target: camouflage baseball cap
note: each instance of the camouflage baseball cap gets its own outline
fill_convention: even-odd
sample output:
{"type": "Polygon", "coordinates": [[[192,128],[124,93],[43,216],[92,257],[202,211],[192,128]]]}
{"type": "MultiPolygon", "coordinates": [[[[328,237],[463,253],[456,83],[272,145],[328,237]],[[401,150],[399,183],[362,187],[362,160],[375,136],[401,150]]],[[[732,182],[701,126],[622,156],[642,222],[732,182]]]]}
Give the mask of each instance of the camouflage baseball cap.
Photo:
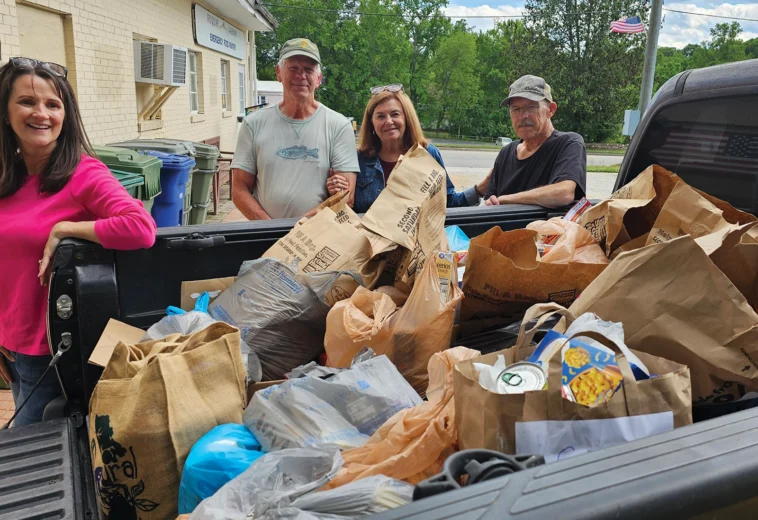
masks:
{"type": "Polygon", "coordinates": [[[303,38],[296,38],[288,41],[282,46],[279,55],[280,60],[300,55],[310,58],[321,64],[319,49],[314,43],[307,39],[303,38]]]}
{"type": "Polygon", "coordinates": [[[547,84],[543,78],[531,75],[525,75],[514,82],[509,89],[509,94],[507,98],[501,102],[500,106],[504,107],[508,106],[511,99],[516,97],[520,97],[536,101],[546,100],[550,102],[553,102],[551,87],[547,84]]]}

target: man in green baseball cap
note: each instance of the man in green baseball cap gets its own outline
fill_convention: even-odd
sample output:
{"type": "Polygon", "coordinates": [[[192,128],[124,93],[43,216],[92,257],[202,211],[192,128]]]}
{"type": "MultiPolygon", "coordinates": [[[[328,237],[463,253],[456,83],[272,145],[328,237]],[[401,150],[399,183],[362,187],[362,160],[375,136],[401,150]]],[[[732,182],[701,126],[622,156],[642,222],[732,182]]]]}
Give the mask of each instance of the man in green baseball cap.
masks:
{"type": "Polygon", "coordinates": [[[512,142],[502,148],[495,162],[485,200],[485,205],[514,204],[531,204],[554,208],[566,206],[586,195],[586,149],[581,135],[571,132],[559,132],[553,127],[552,120],[557,108],[550,85],[542,78],[534,75],[525,75],[515,81],[509,88],[508,95],[500,105],[508,109],[514,130],[521,139],[512,142]]]}
{"type": "Polygon", "coordinates": [[[276,70],[276,77],[283,87],[283,100],[277,105],[253,112],[245,118],[239,131],[237,145],[231,166],[233,170],[233,199],[236,207],[250,220],[278,218],[297,218],[314,214],[319,205],[328,198],[327,181],[340,183],[339,188],[350,192],[349,201],[351,205],[359,169],[353,128],[346,118],[315,100],[315,91],[322,83],[320,52],[318,47],[307,38],[295,38],[282,45],[276,70]]]}

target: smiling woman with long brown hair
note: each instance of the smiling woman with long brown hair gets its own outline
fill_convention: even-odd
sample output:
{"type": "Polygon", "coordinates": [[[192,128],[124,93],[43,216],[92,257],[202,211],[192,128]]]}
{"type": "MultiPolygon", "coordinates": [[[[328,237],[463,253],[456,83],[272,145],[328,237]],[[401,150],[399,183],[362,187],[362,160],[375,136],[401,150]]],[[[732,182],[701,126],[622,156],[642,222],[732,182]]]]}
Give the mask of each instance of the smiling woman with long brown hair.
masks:
{"type": "MultiPolygon", "coordinates": [[[[444,169],[444,164],[440,152],[424,136],[418,116],[409,97],[404,93],[402,84],[394,84],[371,88],[371,97],[366,108],[358,140],[358,155],[360,171],[358,175],[353,209],[360,213],[366,212],[384,188],[400,156],[406,153],[413,146],[417,144],[424,147],[444,169]]],[[[447,207],[476,206],[488,188],[489,176],[476,185],[462,192],[456,192],[452,182],[447,175],[447,207]]],[[[333,174],[326,183],[330,195],[349,188],[347,180],[338,174],[333,174]]]]}
{"type": "Polygon", "coordinates": [[[83,127],[74,93],[66,78],[67,70],[63,66],[27,58],[12,58],[0,71],[0,232],[3,253],[0,258],[0,376],[10,383],[16,407],[15,427],[40,421],[46,405],[62,392],[54,370],[46,370],[51,360],[51,351],[46,332],[46,285],[50,272],[52,257],[58,244],[65,238],[86,239],[112,249],[134,249],[150,247],[155,241],[155,223],[139,201],[133,199],[100,161],[95,158],[83,127]]]}

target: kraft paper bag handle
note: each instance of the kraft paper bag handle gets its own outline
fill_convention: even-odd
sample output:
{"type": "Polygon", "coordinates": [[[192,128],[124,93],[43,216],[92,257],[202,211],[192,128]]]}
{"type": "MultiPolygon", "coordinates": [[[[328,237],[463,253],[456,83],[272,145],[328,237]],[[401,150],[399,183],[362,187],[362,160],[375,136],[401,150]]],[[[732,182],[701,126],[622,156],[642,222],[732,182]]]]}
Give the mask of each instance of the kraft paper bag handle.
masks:
{"type": "Polygon", "coordinates": [[[562,380],[562,365],[559,354],[566,342],[579,337],[584,337],[592,339],[611,349],[614,353],[616,360],[624,381],[617,393],[621,393],[624,397],[627,412],[627,416],[644,415],[640,410],[641,397],[639,387],[627,358],[614,341],[595,331],[579,332],[566,339],[564,343],[550,352],[547,361],[547,372],[548,386],[547,390],[548,404],[548,419],[562,420],[566,417],[563,411],[562,380]]]}
{"type": "Polygon", "coordinates": [[[522,320],[517,341],[514,347],[514,359],[518,358],[519,351],[522,346],[528,346],[539,329],[546,321],[557,313],[565,317],[568,325],[572,323],[575,319],[572,312],[556,303],[535,304],[527,310],[522,320]],[[530,329],[525,330],[529,323],[539,316],[537,323],[530,329]]]}

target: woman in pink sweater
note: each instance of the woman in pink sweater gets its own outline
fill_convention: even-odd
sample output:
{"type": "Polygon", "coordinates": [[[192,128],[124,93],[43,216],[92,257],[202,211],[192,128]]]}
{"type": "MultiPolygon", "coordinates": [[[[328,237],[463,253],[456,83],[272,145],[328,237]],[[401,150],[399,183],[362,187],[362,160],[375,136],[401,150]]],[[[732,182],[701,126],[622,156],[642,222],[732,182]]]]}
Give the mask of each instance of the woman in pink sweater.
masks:
{"type": "Polygon", "coordinates": [[[155,239],[155,223],[139,201],[132,198],[101,162],[95,159],[80,117],[78,105],[63,66],[25,58],[11,58],[10,62],[0,69],[0,241],[0,376],[10,383],[18,414],[14,421],[14,427],[41,421],[45,406],[62,392],[54,369],[48,370],[35,392],[31,391],[51,361],[51,347],[48,343],[46,329],[46,290],[53,254],[61,240],[68,237],[88,240],[112,249],[134,249],[151,247],[155,239]],[[31,397],[19,413],[18,408],[31,392],[31,397]]]}

